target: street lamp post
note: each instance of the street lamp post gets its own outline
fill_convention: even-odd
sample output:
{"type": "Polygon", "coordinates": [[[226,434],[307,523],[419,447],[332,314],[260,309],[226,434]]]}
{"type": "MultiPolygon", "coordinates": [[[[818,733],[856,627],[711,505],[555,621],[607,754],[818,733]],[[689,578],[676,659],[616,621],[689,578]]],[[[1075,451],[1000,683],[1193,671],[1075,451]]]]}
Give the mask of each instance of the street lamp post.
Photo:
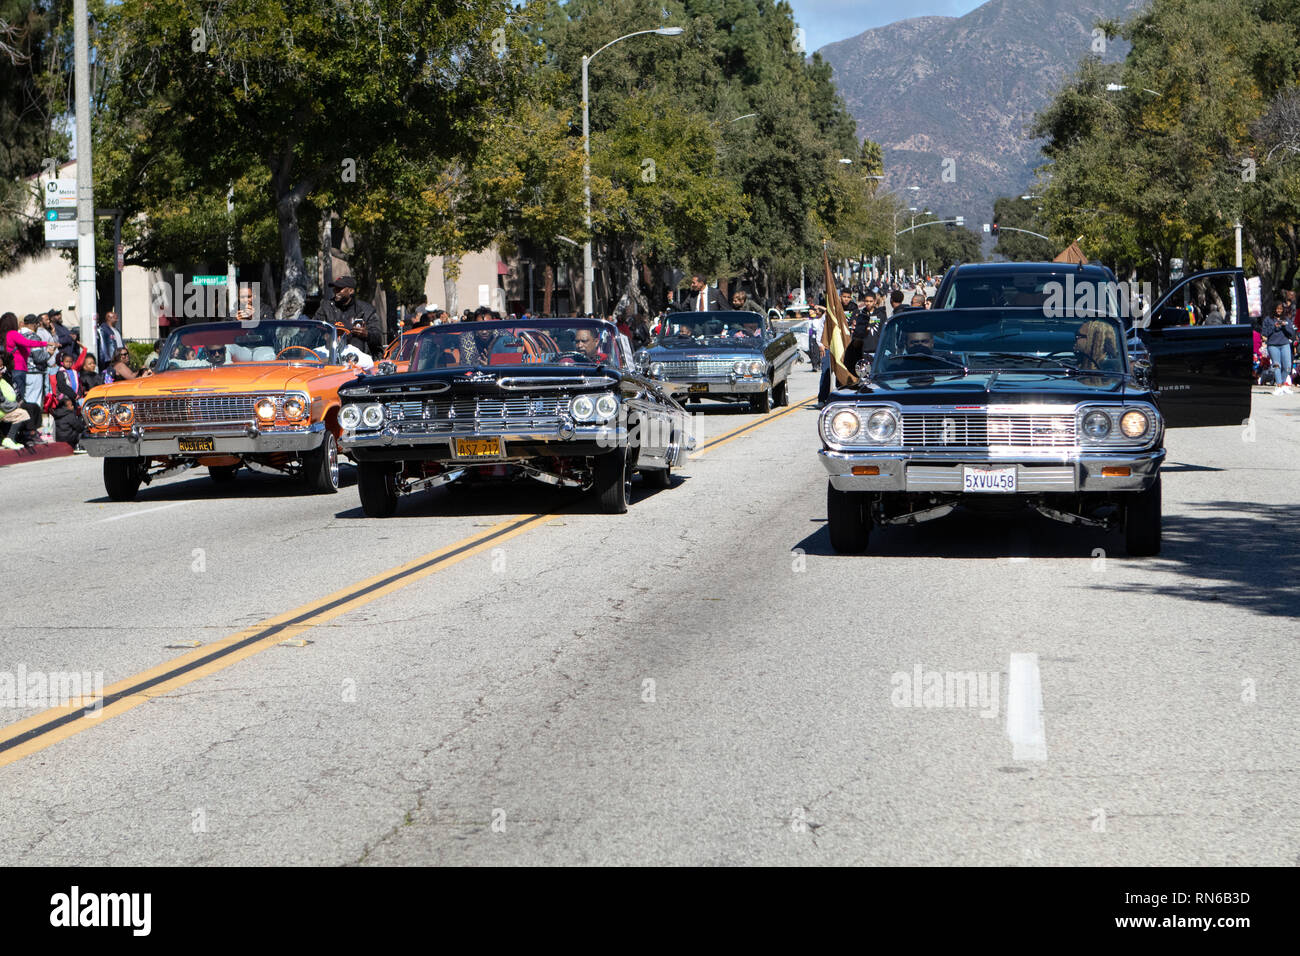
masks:
{"type": "Polygon", "coordinates": [[[622,36],[606,44],[590,55],[584,55],[581,61],[584,158],[583,177],[585,224],[588,238],[584,244],[584,287],[583,291],[584,313],[589,316],[593,314],[593,289],[594,277],[592,256],[591,227],[590,156],[589,105],[589,63],[599,53],[618,42],[638,35],[653,34],[665,36],[677,36],[684,32],[682,27],[666,27],[657,29],[638,31],[622,36]]]}

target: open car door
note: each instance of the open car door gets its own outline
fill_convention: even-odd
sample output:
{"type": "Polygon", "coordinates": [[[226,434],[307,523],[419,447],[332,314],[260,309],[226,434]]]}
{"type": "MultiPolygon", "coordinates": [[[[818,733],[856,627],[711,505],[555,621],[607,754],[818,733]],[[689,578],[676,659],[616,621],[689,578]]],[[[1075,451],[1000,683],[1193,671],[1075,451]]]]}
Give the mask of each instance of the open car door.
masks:
{"type": "Polygon", "coordinates": [[[1239,425],[1251,414],[1252,328],[1247,309],[1243,270],[1231,268],[1198,272],[1181,279],[1153,308],[1147,326],[1135,329],[1149,353],[1161,411],[1168,427],[1239,425]]]}

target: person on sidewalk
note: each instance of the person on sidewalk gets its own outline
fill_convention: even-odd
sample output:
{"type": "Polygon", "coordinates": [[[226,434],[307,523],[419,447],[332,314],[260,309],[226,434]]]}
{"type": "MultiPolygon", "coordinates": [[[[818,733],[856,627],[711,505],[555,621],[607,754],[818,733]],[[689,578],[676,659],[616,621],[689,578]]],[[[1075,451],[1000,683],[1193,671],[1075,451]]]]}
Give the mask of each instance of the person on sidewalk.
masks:
{"type": "Polygon", "coordinates": [[[1273,314],[1264,319],[1261,328],[1261,334],[1267,347],[1270,360],[1274,370],[1275,382],[1274,396],[1292,393],[1291,370],[1294,344],[1296,339],[1296,329],[1294,323],[1285,318],[1285,302],[1279,299],[1274,304],[1273,314]]]}

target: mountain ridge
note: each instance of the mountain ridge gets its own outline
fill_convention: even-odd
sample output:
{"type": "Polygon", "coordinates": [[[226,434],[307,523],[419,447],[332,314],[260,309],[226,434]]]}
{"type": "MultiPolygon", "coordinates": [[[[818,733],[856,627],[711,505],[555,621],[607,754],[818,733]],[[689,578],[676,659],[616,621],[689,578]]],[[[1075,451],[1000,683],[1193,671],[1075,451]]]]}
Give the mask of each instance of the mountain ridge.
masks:
{"type": "MultiPolygon", "coordinates": [[[[1034,168],[1043,162],[1039,142],[1028,137],[1027,127],[1085,55],[1093,55],[1093,27],[1101,19],[1126,19],[1145,5],[1145,0],[990,0],[961,17],[923,16],[904,19],[825,46],[818,51],[831,66],[837,86],[858,126],[858,135],[882,143],[885,162],[884,188],[900,193],[918,185],[917,204],[949,219],[962,214],[977,231],[991,219],[993,200],[1002,195],[1021,195],[1034,181],[1034,168]]],[[[1108,41],[1102,58],[1110,63],[1122,59],[1128,48],[1121,40],[1108,41]]]]}

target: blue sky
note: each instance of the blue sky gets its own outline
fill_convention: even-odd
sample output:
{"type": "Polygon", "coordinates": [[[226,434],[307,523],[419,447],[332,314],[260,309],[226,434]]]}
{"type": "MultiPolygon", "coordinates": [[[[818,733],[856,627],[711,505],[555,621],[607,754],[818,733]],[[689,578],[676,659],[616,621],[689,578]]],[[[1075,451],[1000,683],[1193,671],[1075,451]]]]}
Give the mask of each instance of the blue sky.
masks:
{"type": "Polygon", "coordinates": [[[787,0],[794,11],[796,23],[805,30],[807,49],[812,52],[829,43],[848,38],[871,28],[908,18],[923,16],[961,16],[981,5],[985,0],[913,0],[909,3],[901,3],[897,0],[787,0]]]}

